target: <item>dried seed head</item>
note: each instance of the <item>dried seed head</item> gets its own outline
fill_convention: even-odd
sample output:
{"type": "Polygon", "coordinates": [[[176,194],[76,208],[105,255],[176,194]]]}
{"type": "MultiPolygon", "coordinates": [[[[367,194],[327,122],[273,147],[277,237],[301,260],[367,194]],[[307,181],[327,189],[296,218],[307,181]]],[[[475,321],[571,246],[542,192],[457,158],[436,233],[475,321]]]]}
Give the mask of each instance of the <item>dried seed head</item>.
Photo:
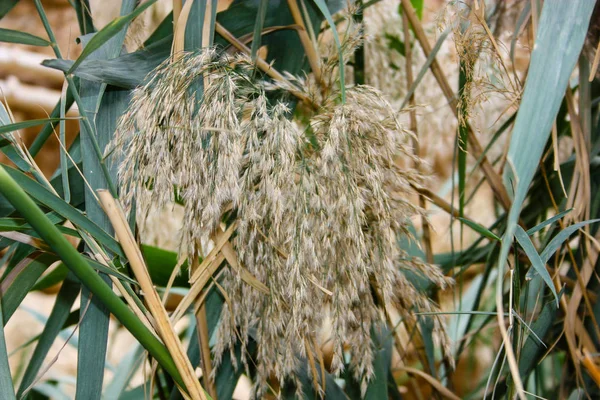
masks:
{"type": "MultiPolygon", "coordinates": [[[[143,210],[153,203],[163,204],[173,200],[176,194],[183,199],[186,217],[181,233],[187,245],[181,251],[190,258],[197,256],[196,242],[223,223],[237,222],[237,234],[231,239],[239,262],[247,272],[269,288],[268,296],[245,283],[238,271],[225,267],[220,284],[229,299],[223,307],[214,354],[217,365],[228,350],[236,363],[234,348],[239,342],[244,350],[239,361],[247,367],[246,348],[251,337],[257,343],[255,396],[262,397],[272,376],[282,384],[290,378],[301,388],[297,376],[302,359],[315,359],[316,334],[326,317],[331,320],[334,350],[332,370],[338,374],[344,367],[343,347],[350,345],[351,369],[364,388],[373,374],[374,349],[371,336],[372,328],[383,324],[382,311],[386,304],[394,304],[406,315],[417,309],[435,309],[426,296],[415,289],[401,270],[417,270],[442,287],[449,281],[435,267],[409,258],[396,244],[400,235],[408,235],[409,218],[421,211],[408,200],[412,185],[421,181],[419,172],[399,167],[398,159],[415,158],[406,145],[409,134],[400,127],[391,108],[378,91],[365,85],[349,88],[344,106],[328,99],[303,128],[290,119],[290,111],[284,104],[268,104],[264,83],[254,80],[249,59],[218,58],[214,50],[187,55],[172,63],[162,65],[147,85],[136,91],[128,114],[122,119],[115,145],[124,154],[120,172],[122,191],[129,202],[134,198],[143,210]],[[202,99],[197,100],[194,93],[199,83],[204,83],[202,99]]],[[[439,322],[436,331],[445,338],[439,322]]]]}

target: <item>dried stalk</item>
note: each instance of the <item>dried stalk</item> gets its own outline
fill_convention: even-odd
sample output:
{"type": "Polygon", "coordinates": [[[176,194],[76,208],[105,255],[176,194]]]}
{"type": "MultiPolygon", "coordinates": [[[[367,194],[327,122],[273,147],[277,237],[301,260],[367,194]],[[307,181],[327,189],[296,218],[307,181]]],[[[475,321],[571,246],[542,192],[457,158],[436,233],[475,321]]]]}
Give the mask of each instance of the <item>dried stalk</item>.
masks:
{"type": "MultiPolygon", "coordinates": [[[[215,22],[215,31],[224,38],[238,50],[247,55],[251,55],[251,50],[242,42],[219,23],[215,22]]],[[[263,59],[259,57],[256,57],[256,64],[260,70],[261,70],[276,81],[285,82],[291,87],[292,86],[284,76],[263,59]]],[[[297,97],[299,99],[315,108],[316,106],[311,99],[299,90],[290,90],[290,93],[297,97]]]]}
{"type": "Polygon", "coordinates": [[[322,74],[320,58],[315,49],[315,47],[307,32],[306,27],[296,0],[287,0],[288,6],[295,23],[302,28],[298,30],[298,34],[307,57],[313,73],[317,81],[323,87],[325,86],[322,74]]]}
{"type": "MultiPolygon", "coordinates": [[[[403,30],[405,45],[406,79],[407,88],[411,87],[413,83],[412,54],[412,47],[409,38],[410,34],[409,29],[409,25],[406,13],[402,13],[403,25],[403,30]]],[[[413,92],[409,99],[409,103],[410,109],[409,113],[410,121],[410,129],[413,133],[413,149],[414,153],[417,157],[417,161],[415,167],[418,171],[420,168],[419,150],[418,131],[415,97],[413,92]]],[[[429,263],[433,263],[433,253],[431,241],[431,227],[425,215],[421,215],[421,220],[423,232],[423,241],[425,250],[426,260],[429,263]]],[[[419,201],[419,206],[425,210],[427,206],[424,195],[419,193],[418,197],[419,201]]]]}
{"type": "MultiPolygon", "coordinates": [[[[471,126],[467,122],[468,136],[468,142],[471,147],[471,153],[475,159],[481,160],[481,167],[495,196],[505,210],[510,209],[511,201],[505,188],[501,177],[495,170],[487,158],[483,153],[483,148],[471,126]]],[[[410,0],[401,0],[403,9],[410,23],[414,30],[415,35],[421,46],[426,57],[429,57],[432,50],[431,46],[413,7],[410,0]]],[[[458,118],[458,101],[443,72],[435,58],[430,65],[431,70],[435,77],[455,116],[458,118]]]]}
{"type": "Polygon", "coordinates": [[[206,396],[203,389],[195,375],[194,370],[173,327],[170,322],[166,311],[152,282],[140,250],[136,243],[127,223],[124,213],[118,204],[108,191],[99,189],[98,193],[102,205],[113,226],[117,237],[123,248],[135,276],[143,292],[149,310],[156,321],[158,332],[170,353],[181,375],[187,390],[192,398],[206,400],[206,396]]]}

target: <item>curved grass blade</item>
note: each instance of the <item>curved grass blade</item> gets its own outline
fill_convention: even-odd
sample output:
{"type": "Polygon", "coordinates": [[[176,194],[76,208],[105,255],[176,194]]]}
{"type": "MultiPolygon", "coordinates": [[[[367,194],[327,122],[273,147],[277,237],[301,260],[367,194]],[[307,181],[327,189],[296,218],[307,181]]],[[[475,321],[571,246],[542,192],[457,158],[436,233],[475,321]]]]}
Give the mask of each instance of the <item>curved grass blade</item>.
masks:
{"type": "Polygon", "coordinates": [[[465,224],[477,232],[490,239],[498,241],[502,241],[502,239],[492,232],[486,228],[479,224],[475,222],[465,218],[459,217],[458,219],[465,224]]]}
{"type": "Polygon", "coordinates": [[[18,397],[22,396],[24,391],[35,381],[45,359],[52,345],[62,329],[70,314],[70,310],[76,299],[80,291],[80,284],[76,280],[75,276],[71,273],[64,281],[58,294],[52,310],[48,318],[25,371],[17,393],[18,397]]]}
{"type": "Polygon", "coordinates": [[[549,242],[540,255],[541,260],[546,264],[550,258],[558,249],[574,232],[578,230],[584,226],[595,223],[600,222],[600,219],[590,220],[581,222],[567,227],[560,232],[549,242]]]}
{"type": "Polygon", "coordinates": [[[23,129],[54,122],[58,122],[62,119],[58,118],[47,118],[45,119],[37,119],[20,122],[8,124],[0,126],[0,138],[4,134],[12,132],[23,129]]]}
{"type": "Polygon", "coordinates": [[[49,266],[57,260],[56,256],[49,254],[34,253],[14,267],[11,271],[3,280],[0,286],[0,296],[2,299],[2,310],[3,322],[5,325],[42,274],[44,273],[49,266]]]}
{"type": "Polygon", "coordinates": [[[555,298],[557,306],[558,308],[558,295],[555,288],[549,273],[546,269],[545,265],[546,263],[540,256],[535,248],[528,235],[521,226],[517,225],[515,233],[515,237],[527,255],[533,267],[541,277],[552,292],[555,298]]]}
{"type": "Polygon", "coordinates": [[[260,0],[257,13],[256,18],[252,40],[251,53],[251,57],[253,61],[256,60],[257,54],[261,44],[262,34],[263,26],[264,28],[265,19],[268,7],[268,0],[260,0]]]}
{"type": "MultiPolygon", "coordinates": [[[[99,60],[93,61],[88,59],[82,62],[78,68],[74,71],[75,76],[91,81],[105,83],[119,87],[131,89],[143,84],[145,77],[170,55],[171,37],[168,37],[130,54],[125,54],[115,58],[104,60],[99,60]]],[[[72,67],[75,61],[67,60],[51,59],[42,61],[42,65],[66,72],[72,67]]]]}
{"type": "Polygon", "coordinates": [[[2,300],[0,297],[0,398],[8,400],[16,399],[10,368],[8,360],[8,355],[4,333],[4,328],[2,308],[2,300]]]}
{"type": "Polygon", "coordinates": [[[49,46],[50,42],[37,36],[28,33],[15,30],[0,28],[0,42],[13,43],[44,47],[45,46],[49,46]]]}
{"type": "Polygon", "coordinates": [[[530,236],[531,236],[545,227],[552,224],[557,221],[563,217],[571,211],[572,211],[572,207],[571,209],[565,210],[554,216],[545,221],[544,221],[530,229],[525,232],[530,236]]]}
{"type": "Polygon", "coordinates": [[[21,172],[15,169],[2,165],[8,175],[18,183],[20,187],[37,201],[42,204],[50,208],[87,232],[91,235],[103,245],[120,256],[124,257],[123,253],[119,245],[114,238],[109,235],[109,234],[87,218],[78,210],[46,189],[38,183],[21,172]]]}
{"type": "Polygon", "coordinates": [[[149,0],[137,7],[134,11],[127,15],[119,17],[108,24],[101,30],[97,32],[87,44],[81,54],[67,72],[67,75],[72,74],[83,61],[110,39],[117,34],[135,18],[148,8],[154,4],[157,0],[149,0]]]}
{"type": "Polygon", "coordinates": [[[515,187],[513,203],[509,213],[503,248],[500,257],[500,264],[504,264],[527,191],[537,168],[550,133],[553,122],[558,112],[573,69],[577,61],[586,36],[589,22],[595,3],[585,0],[566,2],[559,0],[549,0],[544,3],[525,88],[513,131],[507,158],[508,166],[505,170],[504,178],[507,189],[515,187]]]}

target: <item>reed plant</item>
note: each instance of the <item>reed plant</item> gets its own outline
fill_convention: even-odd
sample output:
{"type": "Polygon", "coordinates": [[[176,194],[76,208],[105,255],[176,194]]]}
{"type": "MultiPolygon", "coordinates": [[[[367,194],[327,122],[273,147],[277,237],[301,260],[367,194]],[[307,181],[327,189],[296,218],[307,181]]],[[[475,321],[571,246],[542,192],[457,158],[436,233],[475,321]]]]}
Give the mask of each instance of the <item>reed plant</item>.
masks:
{"type": "MultiPolygon", "coordinates": [[[[353,399],[446,398],[593,398],[599,395],[600,371],[596,359],[600,329],[597,323],[598,209],[598,63],[597,8],[594,0],[528,2],[456,1],[448,3],[433,47],[422,20],[426,2],[416,0],[343,2],[334,0],[236,1],[217,13],[219,1],[173,1],[173,9],[136,51],[125,52],[123,41],[140,43],[138,18],[157,1],[122,0],[120,16],[98,30],[88,0],[71,3],[80,23],[82,52],[76,60],[64,59],[41,1],[34,2],[48,38],[0,28],[0,41],[51,47],[56,57],[43,65],[65,72],[65,92],[48,119],[15,122],[8,104],[0,108],[0,149],[10,161],[0,166],[0,319],[4,328],[29,292],[61,285],[41,334],[27,345],[33,348],[28,365],[16,369],[11,358],[19,349],[7,349],[5,336],[0,334],[0,399],[70,397],[90,399],[231,399],[240,381],[251,381],[249,397],[353,399]],[[453,118],[446,124],[454,143],[449,196],[434,185],[443,179],[428,167],[429,156],[418,149],[426,117],[419,99],[435,89],[453,118]],[[49,349],[66,328],[78,331],[75,389],[46,373],[54,368],[49,349]],[[174,250],[144,245],[147,231],[161,231],[148,216],[174,204],[184,211],[174,250]],[[136,345],[114,366],[106,362],[111,322],[133,335],[136,345]],[[61,143],[60,166],[52,177],[44,176],[34,158],[55,130],[61,143]],[[432,241],[431,209],[448,214],[450,234],[459,231],[448,252],[439,251],[432,241]],[[68,149],[65,143],[65,114],[74,103],[79,110],[80,134],[68,149]],[[471,205],[484,187],[492,194],[493,217],[480,215],[471,205]],[[441,48],[456,53],[454,84],[441,61],[441,48]],[[18,130],[43,126],[33,143],[27,147],[18,130]],[[492,125],[482,125],[495,111],[491,99],[504,106],[492,125]],[[494,359],[486,363],[475,354],[488,350],[494,359]],[[515,53],[528,59],[525,65],[516,63],[515,53]]],[[[11,1],[0,12],[10,18],[11,1]]]]}

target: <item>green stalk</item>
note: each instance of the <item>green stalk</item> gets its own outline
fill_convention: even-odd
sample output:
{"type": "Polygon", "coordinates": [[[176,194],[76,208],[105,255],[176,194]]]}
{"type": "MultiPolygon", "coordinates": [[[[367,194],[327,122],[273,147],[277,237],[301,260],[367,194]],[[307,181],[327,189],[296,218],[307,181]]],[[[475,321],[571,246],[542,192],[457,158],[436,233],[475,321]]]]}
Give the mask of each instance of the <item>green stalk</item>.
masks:
{"type": "MultiPolygon", "coordinates": [[[[90,137],[94,149],[110,191],[114,198],[118,198],[118,193],[116,187],[113,182],[105,162],[96,137],[95,131],[90,122],[82,103],[74,81],[73,77],[65,74],[68,86],[79,109],[83,124],[85,125],[85,130],[90,137]]],[[[62,59],[62,55],[59,48],[54,34],[40,0],[35,0],[35,6],[49,38],[55,54],[58,59],[62,59]]]]}
{"type": "MultiPolygon", "coordinates": [[[[54,128],[59,122],[48,122],[36,137],[33,142],[29,148],[29,152],[34,158],[39,152],[53,132],[54,128]]],[[[65,102],[65,110],[69,110],[74,101],[71,91],[67,90],[67,94],[65,102]]],[[[62,99],[61,99],[50,114],[50,118],[60,118],[60,110],[62,99]]]]}
{"type": "Polygon", "coordinates": [[[79,279],[108,309],[129,331],[156,360],[181,388],[185,388],[182,378],[172,358],[166,348],[146,327],[109,287],[83,258],[79,252],[73,247],[33,201],[10,176],[2,165],[0,169],[0,192],[26,220],[61,259],[64,263],[79,279]]]}

